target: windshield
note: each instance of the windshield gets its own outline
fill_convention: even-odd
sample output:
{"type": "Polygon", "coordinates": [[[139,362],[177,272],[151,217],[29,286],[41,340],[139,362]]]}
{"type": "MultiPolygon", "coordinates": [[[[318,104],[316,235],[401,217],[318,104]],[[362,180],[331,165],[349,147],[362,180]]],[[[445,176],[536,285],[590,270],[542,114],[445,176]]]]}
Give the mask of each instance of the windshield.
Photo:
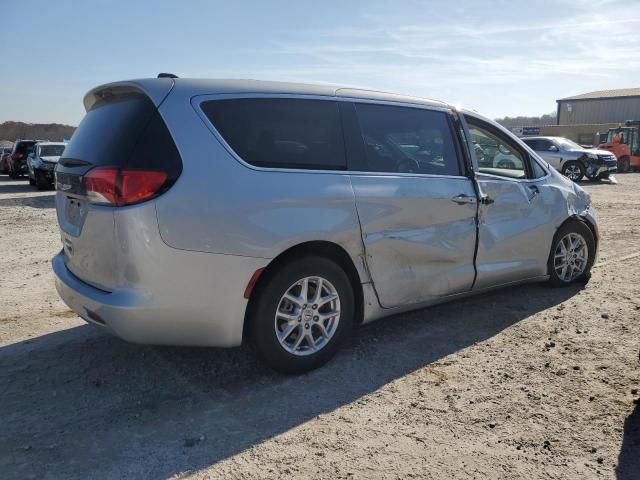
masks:
{"type": "Polygon", "coordinates": [[[42,145],[40,148],[40,157],[55,156],[61,156],[65,148],[65,145],[42,145]]]}
{"type": "Polygon", "coordinates": [[[569,149],[582,149],[582,147],[578,144],[568,139],[564,138],[559,138],[555,140],[557,141],[557,143],[561,145],[563,147],[569,149]]]}

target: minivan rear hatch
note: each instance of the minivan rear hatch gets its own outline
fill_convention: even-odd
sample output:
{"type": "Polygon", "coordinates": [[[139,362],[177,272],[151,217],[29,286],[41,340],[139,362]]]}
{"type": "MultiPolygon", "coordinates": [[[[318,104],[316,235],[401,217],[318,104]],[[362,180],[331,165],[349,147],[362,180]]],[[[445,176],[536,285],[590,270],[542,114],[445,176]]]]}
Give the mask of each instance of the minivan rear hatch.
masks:
{"type": "Polygon", "coordinates": [[[56,207],[66,266],[76,277],[99,289],[110,291],[118,286],[118,254],[115,215],[134,204],[154,198],[168,189],[180,175],[182,167],[180,156],[154,101],[141,89],[127,84],[114,84],[93,90],[84,98],[87,112],[56,165],[56,207]]]}

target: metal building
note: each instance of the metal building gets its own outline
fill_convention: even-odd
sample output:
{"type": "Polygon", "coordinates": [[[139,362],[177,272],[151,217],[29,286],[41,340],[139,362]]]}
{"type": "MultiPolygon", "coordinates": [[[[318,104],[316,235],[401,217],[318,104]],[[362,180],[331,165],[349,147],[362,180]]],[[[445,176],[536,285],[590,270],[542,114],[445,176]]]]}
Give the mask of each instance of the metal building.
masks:
{"type": "Polygon", "coordinates": [[[629,120],[640,120],[640,88],[595,91],[557,100],[557,125],[575,125],[619,123],[629,120]]]}

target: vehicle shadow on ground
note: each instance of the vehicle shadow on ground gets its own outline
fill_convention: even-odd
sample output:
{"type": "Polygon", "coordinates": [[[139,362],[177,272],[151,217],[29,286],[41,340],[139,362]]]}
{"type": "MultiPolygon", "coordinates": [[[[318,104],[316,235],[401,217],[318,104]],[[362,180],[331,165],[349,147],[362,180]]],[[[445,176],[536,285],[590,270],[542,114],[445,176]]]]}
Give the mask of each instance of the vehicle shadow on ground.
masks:
{"type": "Polygon", "coordinates": [[[0,184],[0,194],[13,193],[27,193],[35,191],[35,187],[31,186],[27,181],[16,180],[12,180],[7,176],[0,176],[0,181],[3,181],[0,184]]]}
{"type": "Polygon", "coordinates": [[[227,350],[211,349],[145,347],[127,344],[84,325],[0,348],[0,461],[3,478],[45,477],[58,478],[163,478],[208,467],[319,416],[358,400],[392,381],[496,334],[533,314],[557,305],[578,292],[580,287],[553,289],[537,284],[504,290],[387,319],[356,330],[335,359],[323,368],[301,376],[281,376],[259,364],[245,347],[227,350]]]}
{"type": "Polygon", "coordinates": [[[15,183],[11,182],[4,183],[0,183],[0,195],[9,194],[32,194],[27,196],[18,196],[4,197],[0,198],[0,207],[18,207],[23,206],[35,208],[55,208],[55,191],[39,191],[27,182],[20,182],[16,181],[15,183]]]}
{"type": "Polygon", "coordinates": [[[617,480],[635,480],[640,479],[640,399],[634,410],[625,421],[622,447],[618,459],[618,464],[616,468],[617,480]]]}

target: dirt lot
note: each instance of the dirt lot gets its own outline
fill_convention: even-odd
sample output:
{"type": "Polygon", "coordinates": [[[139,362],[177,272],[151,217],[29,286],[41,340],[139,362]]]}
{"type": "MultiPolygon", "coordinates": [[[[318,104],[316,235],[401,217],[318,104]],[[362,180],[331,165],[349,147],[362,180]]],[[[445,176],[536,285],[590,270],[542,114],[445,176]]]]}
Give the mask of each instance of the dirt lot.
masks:
{"type": "Polygon", "coordinates": [[[97,332],[68,311],[56,294],[48,260],[60,249],[51,192],[37,192],[26,184],[0,177],[0,478],[294,478],[640,478],[640,363],[640,174],[618,175],[619,185],[585,184],[593,197],[601,222],[602,241],[599,262],[587,287],[556,290],[539,285],[520,287],[380,321],[359,330],[334,361],[322,369],[297,378],[274,374],[257,363],[245,348],[232,350],[159,348],[131,345],[97,332]]]}

